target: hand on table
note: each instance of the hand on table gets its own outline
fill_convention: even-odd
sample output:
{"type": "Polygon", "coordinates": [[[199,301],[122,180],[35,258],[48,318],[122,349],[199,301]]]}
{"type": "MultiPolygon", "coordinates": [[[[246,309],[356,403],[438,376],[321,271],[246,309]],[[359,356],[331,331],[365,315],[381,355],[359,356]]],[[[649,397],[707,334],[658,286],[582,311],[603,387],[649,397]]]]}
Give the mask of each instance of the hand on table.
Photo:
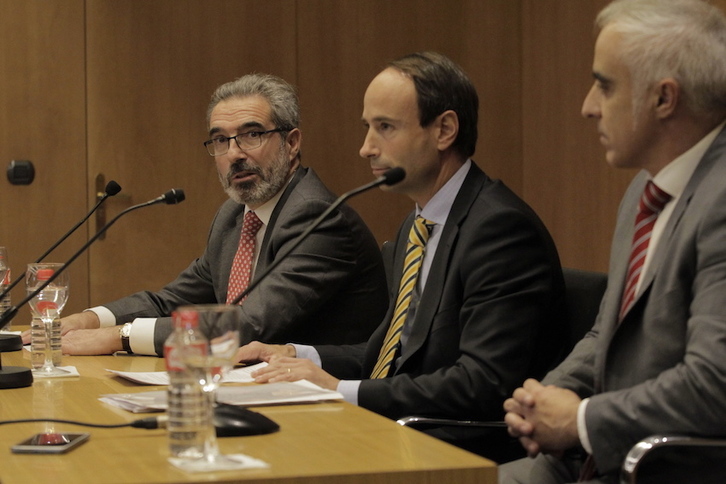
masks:
{"type": "MultiPolygon", "coordinates": [[[[61,334],[62,336],[75,329],[91,329],[100,327],[100,322],[95,312],[88,311],[72,314],[66,317],[61,318],[61,334]]],[[[31,340],[31,332],[29,328],[21,333],[23,344],[30,344],[31,340]]]]}
{"type": "Polygon", "coordinates": [[[252,342],[239,348],[236,356],[238,361],[250,362],[255,361],[265,361],[269,365],[251,374],[257,383],[271,383],[285,381],[296,381],[304,379],[324,388],[336,391],[339,380],[335,378],[320,368],[308,359],[296,358],[296,352],[293,345],[270,345],[257,342],[252,342]]]}
{"type": "Polygon", "coordinates": [[[63,354],[74,355],[105,355],[112,354],[123,349],[119,333],[119,328],[116,326],[93,329],[74,329],[67,332],[61,339],[63,354]]]}
{"type": "Polygon", "coordinates": [[[311,382],[323,388],[336,391],[339,380],[326,372],[316,365],[311,361],[307,359],[282,356],[274,356],[268,362],[267,366],[251,374],[257,383],[272,383],[276,382],[306,380],[311,382]]]}

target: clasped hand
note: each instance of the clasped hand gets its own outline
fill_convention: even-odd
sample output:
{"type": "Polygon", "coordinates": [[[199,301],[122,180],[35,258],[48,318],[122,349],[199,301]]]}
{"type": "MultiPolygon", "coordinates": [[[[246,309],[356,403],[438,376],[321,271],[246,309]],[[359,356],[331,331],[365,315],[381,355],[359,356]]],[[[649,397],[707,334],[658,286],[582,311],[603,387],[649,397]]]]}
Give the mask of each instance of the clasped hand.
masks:
{"type": "Polygon", "coordinates": [[[533,379],[527,379],[522,387],[515,390],[512,397],[504,401],[505,419],[509,434],[518,438],[530,457],[533,457],[540,453],[560,454],[564,451],[579,444],[579,439],[577,429],[577,412],[581,399],[572,391],[550,385],[546,386],[533,379]]]}

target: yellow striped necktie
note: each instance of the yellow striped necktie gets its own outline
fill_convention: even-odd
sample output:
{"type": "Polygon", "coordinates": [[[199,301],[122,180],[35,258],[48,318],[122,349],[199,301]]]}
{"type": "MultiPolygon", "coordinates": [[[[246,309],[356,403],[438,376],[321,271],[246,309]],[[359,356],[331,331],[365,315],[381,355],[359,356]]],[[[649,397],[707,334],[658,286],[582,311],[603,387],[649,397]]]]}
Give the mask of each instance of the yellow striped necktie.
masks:
{"type": "Polygon", "coordinates": [[[375,366],[371,374],[372,379],[388,377],[400,340],[401,335],[417,280],[423,257],[425,245],[435,224],[419,216],[415,220],[409,235],[405,257],[403,273],[400,284],[393,317],[382,346],[375,366]]]}

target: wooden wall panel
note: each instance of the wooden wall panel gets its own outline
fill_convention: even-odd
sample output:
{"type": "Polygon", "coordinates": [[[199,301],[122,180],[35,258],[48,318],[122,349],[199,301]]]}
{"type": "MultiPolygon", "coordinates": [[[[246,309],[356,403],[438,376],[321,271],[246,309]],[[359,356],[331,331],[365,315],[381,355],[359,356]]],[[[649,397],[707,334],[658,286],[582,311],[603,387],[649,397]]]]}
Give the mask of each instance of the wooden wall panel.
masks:
{"type": "Polygon", "coordinates": [[[128,206],[152,199],[171,188],[182,187],[188,199],[179,206],[154,206],[128,215],[110,229],[105,239],[94,246],[91,257],[92,303],[96,304],[142,289],[157,289],[174,277],[202,252],[213,215],[226,197],[221,188],[214,163],[201,144],[207,138],[206,111],[211,94],[220,84],[254,71],[276,74],[294,83],[296,78],[295,4],[284,0],[226,0],[210,3],[204,0],[167,0],[143,1],[87,0],[89,184],[99,172],[120,183],[126,196],[109,200],[109,218],[128,206]]]}
{"type": "MultiPolygon", "coordinates": [[[[304,161],[315,168],[335,192],[341,193],[372,179],[368,163],[357,155],[365,133],[360,120],[364,92],[368,84],[387,62],[408,53],[425,50],[435,50],[447,55],[462,66],[477,87],[480,97],[479,143],[475,159],[490,175],[504,179],[514,190],[521,191],[520,44],[519,2],[505,0],[491,1],[403,0],[399,1],[371,0],[363,2],[348,0],[303,0],[298,3],[298,73],[303,113],[304,161]]],[[[384,193],[362,195],[350,202],[362,215],[380,241],[392,238],[403,217],[414,206],[410,200],[400,195],[384,193]]]]}
{"type": "MultiPolygon", "coordinates": [[[[605,161],[604,150],[599,142],[596,130],[596,121],[585,119],[580,115],[581,105],[592,83],[592,58],[595,39],[594,18],[608,2],[604,0],[573,1],[551,0],[524,0],[522,13],[523,69],[522,73],[524,197],[542,217],[554,237],[564,266],[607,271],[610,246],[619,201],[636,171],[611,168],[605,161]]],[[[712,2],[726,10],[726,0],[712,2]]]]}
{"type": "MultiPolygon", "coordinates": [[[[303,112],[303,163],[313,167],[335,192],[341,193],[372,179],[367,163],[357,155],[364,134],[360,121],[364,89],[375,74],[391,59],[418,50],[438,50],[458,62],[469,73],[480,94],[480,139],[475,159],[491,176],[501,178],[535,208],[553,234],[565,266],[606,270],[617,204],[633,173],[609,168],[597,138],[594,122],[580,118],[580,105],[590,85],[595,15],[607,0],[568,1],[556,0],[364,0],[222,0],[211,4],[203,0],[79,0],[49,1],[0,0],[0,153],[3,167],[12,159],[26,158],[35,161],[38,173],[35,183],[27,187],[12,186],[0,176],[0,242],[10,248],[12,269],[18,271],[76,221],[94,203],[94,179],[99,172],[123,185],[123,194],[107,202],[109,218],[130,205],[152,199],[171,187],[184,187],[189,199],[178,207],[152,207],[123,218],[91,251],[92,305],[144,287],[153,289],[168,281],[203,249],[211,216],[224,199],[212,161],[203,150],[206,104],[215,86],[251,71],[279,74],[298,86],[303,112]],[[45,214],[51,200],[52,215],[45,214]]],[[[395,236],[395,230],[412,205],[404,196],[375,192],[352,201],[381,242],[395,236]]],[[[73,287],[69,312],[89,303],[85,256],[72,268],[73,287]]],[[[96,227],[92,226],[69,241],[53,258],[64,261],[96,227]]],[[[715,0],[716,5],[726,9],[726,0],[715,0]]]]}
{"type": "MultiPolygon", "coordinates": [[[[1,0],[0,7],[0,244],[8,248],[11,268],[15,277],[24,272],[27,263],[35,260],[86,213],[86,186],[84,47],[84,2],[80,0],[1,0]],[[28,159],[35,164],[36,174],[33,184],[23,186],[11,185],[6,176],[6,169],[11,160],[28,159]]],[[[81,309],[88,304],[87,257],[81,257],[71,269],[71,291],[65,313],[81,309]]],[[[81,228],[77,233],[51,254],[47,260],[61,262],[67,260],[82,244],[87,234],[86,228],[81,228]]],[[[21,282],[12,293],[13,301],[17,304],[25,295],[25,286],[21,282]]],[[[17,324],[30,324],[29,310],[24,307],[16,318],[17,324]]]]}
{"type": "Polygon", "coordinates": [[[554,0],[525,0],[523,11],[523,71],[522,75],[524,196],[542,218],[552,233],[565,266],[606,271],[617,208],[621,197],[634,172],[611,168],[605,161],[603,149],[598,140],[595,121],[584,119],[580,114],[582,102],[592,83],[592,59],[595,36],[594,19],[597,13],[607,2],[600,0],[581,2],[554,0]]]}

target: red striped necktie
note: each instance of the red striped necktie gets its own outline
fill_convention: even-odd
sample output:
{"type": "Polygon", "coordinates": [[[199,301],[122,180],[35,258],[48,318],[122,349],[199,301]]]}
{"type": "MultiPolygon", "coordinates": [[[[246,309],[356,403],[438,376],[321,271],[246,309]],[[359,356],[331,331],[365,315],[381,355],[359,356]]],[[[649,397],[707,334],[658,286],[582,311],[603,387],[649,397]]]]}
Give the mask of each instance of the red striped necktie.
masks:
{"type": "Polygon", "coordinates": [[[623,319],[634,303],[638,281],[640,277],[646,256],[653,228],[659,214],[672,197],[649,180],[640,201],[635,223],[635,228],[628,268],[625,289],[623,294],[619,316],[619,322],[623,319]]]}

